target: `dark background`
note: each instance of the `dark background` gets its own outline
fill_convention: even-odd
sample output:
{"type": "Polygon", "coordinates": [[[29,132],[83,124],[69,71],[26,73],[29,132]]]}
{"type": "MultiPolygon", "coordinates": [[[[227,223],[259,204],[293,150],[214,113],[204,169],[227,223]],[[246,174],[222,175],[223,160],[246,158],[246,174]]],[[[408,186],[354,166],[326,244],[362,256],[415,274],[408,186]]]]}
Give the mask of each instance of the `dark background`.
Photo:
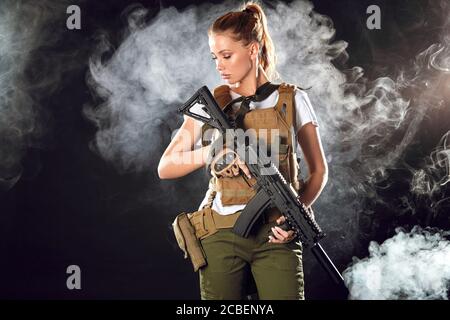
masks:
{"type": "MultiPolygon", "coordinates": [[[[60,18],[47,27],[63,33],[53,45],[37,48],[36,55],[42,56],[42,64],[30,65],[30,78],[37,74],[45,78],[45,69],[54,64],[71,66],[63,71],[55,89],[47,95],[39,94],[37,98],[46,111],[48,130],[42,147],[28,148],[22,162],[23,176],[13,188],[0,192],[0,297],[26,299],[199,299],[197,276],[176,246],[170,226],[172,220],[180,211],[195,209],[204,194],[195,194],[184,186],[191,178],[206,181],[203,172],[197,172],[176,181],[158,181],[156,171],[157,162],[149,163],[148,173],[120,173],[90,150],[89,145],[96,131],[95,127],[83,117],[80,107],[97,99],[86,84],[87,64],[99,30],[107,31],[113,43],[119,44],[124,26],[124,12],[132,1],[73,1],[82,8],[82,30],[70,31],[65,28],[66,11],[53,13],[60,18]],[[66,267],[72,264],[79,265],[82,272],[82,290],[67,290],[66,285],[66,267]],[[147,192],[153,192],[152,201],[148,201],[147,192]]],[[[397,58],[412,59],[414,54],[437,41],[438,33],[434,29],[441,21],[430,19],[430,23],[414,27],[417,21],[433,16],[440,9],[428,1],[405,1],[315,0],[314,5],[317,12],[330,16],[337,30],[336,39],[348,41],[349,66],[357,65],[363,67],[367,76],[373,78],[385,74],[396,75],[397,58]],[[370,31],[365,27],[367,5],[378,4],[382,12],[382,29],[370,31]]],[[[418,207],[424,206],[424,213],[394,221],[383,208],[369,220],[361,237],[361,251],[352,253],[364,257],[369,239],[381,241],[392,235],[392,226],[420,224],[448,227],[448,217],[437,216],[431,219],[425,208],[429,204],[424,200],[418,207]]],[[[449,127],[449,122],[441,121],[416,140],[424,147],[410,151],[411,163],[429,153],[449,127]]],[[[322,280],[320,286],[315,286],[315,279],[326,277],[320,269],[311,273],[306,285],[307,298],[322,299],[338,297],[328,280],[322,280]]],[[[380,195],[393,202],[406,191],[400,172],[390,172],[391,186],[380,195]]],[[[160,8],[172,6],[182,9],[196,1],[140,1],[144,6],[152,9],[154,16],[160,8]]],[[[161,144],[159,157],[168,143],[168,139],[148,142],[161,144]]],[[[337,261],[341,270],[352,260],[350,255],[346,261],[337,261]]]]}

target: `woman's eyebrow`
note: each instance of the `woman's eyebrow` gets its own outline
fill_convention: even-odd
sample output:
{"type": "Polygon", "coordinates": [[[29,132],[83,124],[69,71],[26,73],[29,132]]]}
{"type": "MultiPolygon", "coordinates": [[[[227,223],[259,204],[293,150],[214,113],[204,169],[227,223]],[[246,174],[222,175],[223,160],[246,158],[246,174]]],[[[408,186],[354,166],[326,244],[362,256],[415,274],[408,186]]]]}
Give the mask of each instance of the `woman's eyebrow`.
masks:
{"type": "MultiPolygon", "coordinates": [[[[224,49],[218,52],[219,54],[225,51],[232,51],[229,49],[224,49]]],[[[214,55],[214,53],[212,52],[210,53],[214,55]]]]}

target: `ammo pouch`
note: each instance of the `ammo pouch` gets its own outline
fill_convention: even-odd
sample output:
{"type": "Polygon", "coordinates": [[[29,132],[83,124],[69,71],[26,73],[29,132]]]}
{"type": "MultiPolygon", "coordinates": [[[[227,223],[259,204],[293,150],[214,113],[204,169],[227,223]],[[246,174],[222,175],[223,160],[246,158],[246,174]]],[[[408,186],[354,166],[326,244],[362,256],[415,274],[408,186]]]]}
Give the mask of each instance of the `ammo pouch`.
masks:
{"type": "Polygon", "coordinates": [[[207,264],[206,257],[200,241],[216,233],[220,228],[232,228],[241,212],[229,215],[221,215],[212,210],[212,209],[208,207],[192,213],[187,213],[183,212],[176,217],[172,225],[176,239],[180,248],[184,253],[184,258],[190,258],[195,272],[207,264]]]}

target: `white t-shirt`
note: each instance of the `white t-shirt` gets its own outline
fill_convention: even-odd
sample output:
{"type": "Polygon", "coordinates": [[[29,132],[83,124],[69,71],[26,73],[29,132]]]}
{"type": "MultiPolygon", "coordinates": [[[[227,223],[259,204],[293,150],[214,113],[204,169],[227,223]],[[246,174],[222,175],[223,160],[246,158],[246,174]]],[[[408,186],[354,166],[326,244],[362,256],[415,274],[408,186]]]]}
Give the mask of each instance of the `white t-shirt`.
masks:
{"type": "MultiPolygon", "coordinates": [[[[313,108],[306,92],[297,88],[295,94],[296,121],[294,123],[294,132],[297,133],[300,128],[307,123],[311,122],[318,127],[317,119],[313,108]]],[[[233,205],[223,206],[221,200],[221,193],[217,192],[213,202],[212,209],[218,213],[224,215],[231,214],[243,209],[246,205],[233,205]]],[[[279,93],[276,89],[271,95],[264,100],[259,102],[250,102],[249,106],[250,110],[255,109],[261,109],[274,107],[277,103],[279,97],[279,93]]],[[[207,190],[206,194],[198,209],[199,210],[206,204],[210,194],[210,190],[207,190]]],[[[234,99],[240,97],[240,95],[230,90],[231,98],[234,99]]],[[[239,108],[241,102],[237,102],[232,108],[239,108]]],[[[203,110],[195,110],[196,113],[202,114],[203,110]]],[[[297,141],[297,155],[300,148],[297,141]]],[[[199,125],[203,124],[199,120],[199,125]]],[[[194,107],[190,110],[194,111],[194,107]]]]}

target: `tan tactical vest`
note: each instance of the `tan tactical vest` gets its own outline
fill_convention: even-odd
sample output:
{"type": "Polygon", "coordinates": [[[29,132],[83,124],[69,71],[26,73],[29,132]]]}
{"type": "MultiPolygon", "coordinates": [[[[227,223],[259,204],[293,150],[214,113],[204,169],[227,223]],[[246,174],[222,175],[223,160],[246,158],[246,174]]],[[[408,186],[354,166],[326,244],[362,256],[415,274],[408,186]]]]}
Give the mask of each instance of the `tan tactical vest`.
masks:
{"type": "MultiPolygon", "coordinates": [[[[293,131],[295,118],[295,86],[283,83],[278,89],[279,97],[276,106],[268,108],[251,110],[245,114],[243,121],[244,129],[252,128],[256,130],[257,137],[259,137],[259,129],[267,129],[267,140],[271,137],[271,130],[278,129],[280,138],[280,146],[278,154],[279,165],[279,169],[287,182],[291,183],[295,190],[300,191],[302,186],[302,182],[298,180],[299,167],[295,151],[296,135],[293,131]]],[[[221,193],[221,200],[223,205],[230,205],[247,204],[251,198],[255,195],[255,191],[252,187],[256,182],[255,177],[250,180],[250,185],[245,181],[242,175],[232,177],[212,177],[209,186],[212,197],[210,197],[207,207],[210,207],[213,199],[217,191],[221,193]]],[[[214,97],[222,109],[232,99],[227,84],[214,89],[214,97]]],[[[204,126],[202,131],[202,142],[205,146],[204,134],[206,126],[204,126]]]]}

